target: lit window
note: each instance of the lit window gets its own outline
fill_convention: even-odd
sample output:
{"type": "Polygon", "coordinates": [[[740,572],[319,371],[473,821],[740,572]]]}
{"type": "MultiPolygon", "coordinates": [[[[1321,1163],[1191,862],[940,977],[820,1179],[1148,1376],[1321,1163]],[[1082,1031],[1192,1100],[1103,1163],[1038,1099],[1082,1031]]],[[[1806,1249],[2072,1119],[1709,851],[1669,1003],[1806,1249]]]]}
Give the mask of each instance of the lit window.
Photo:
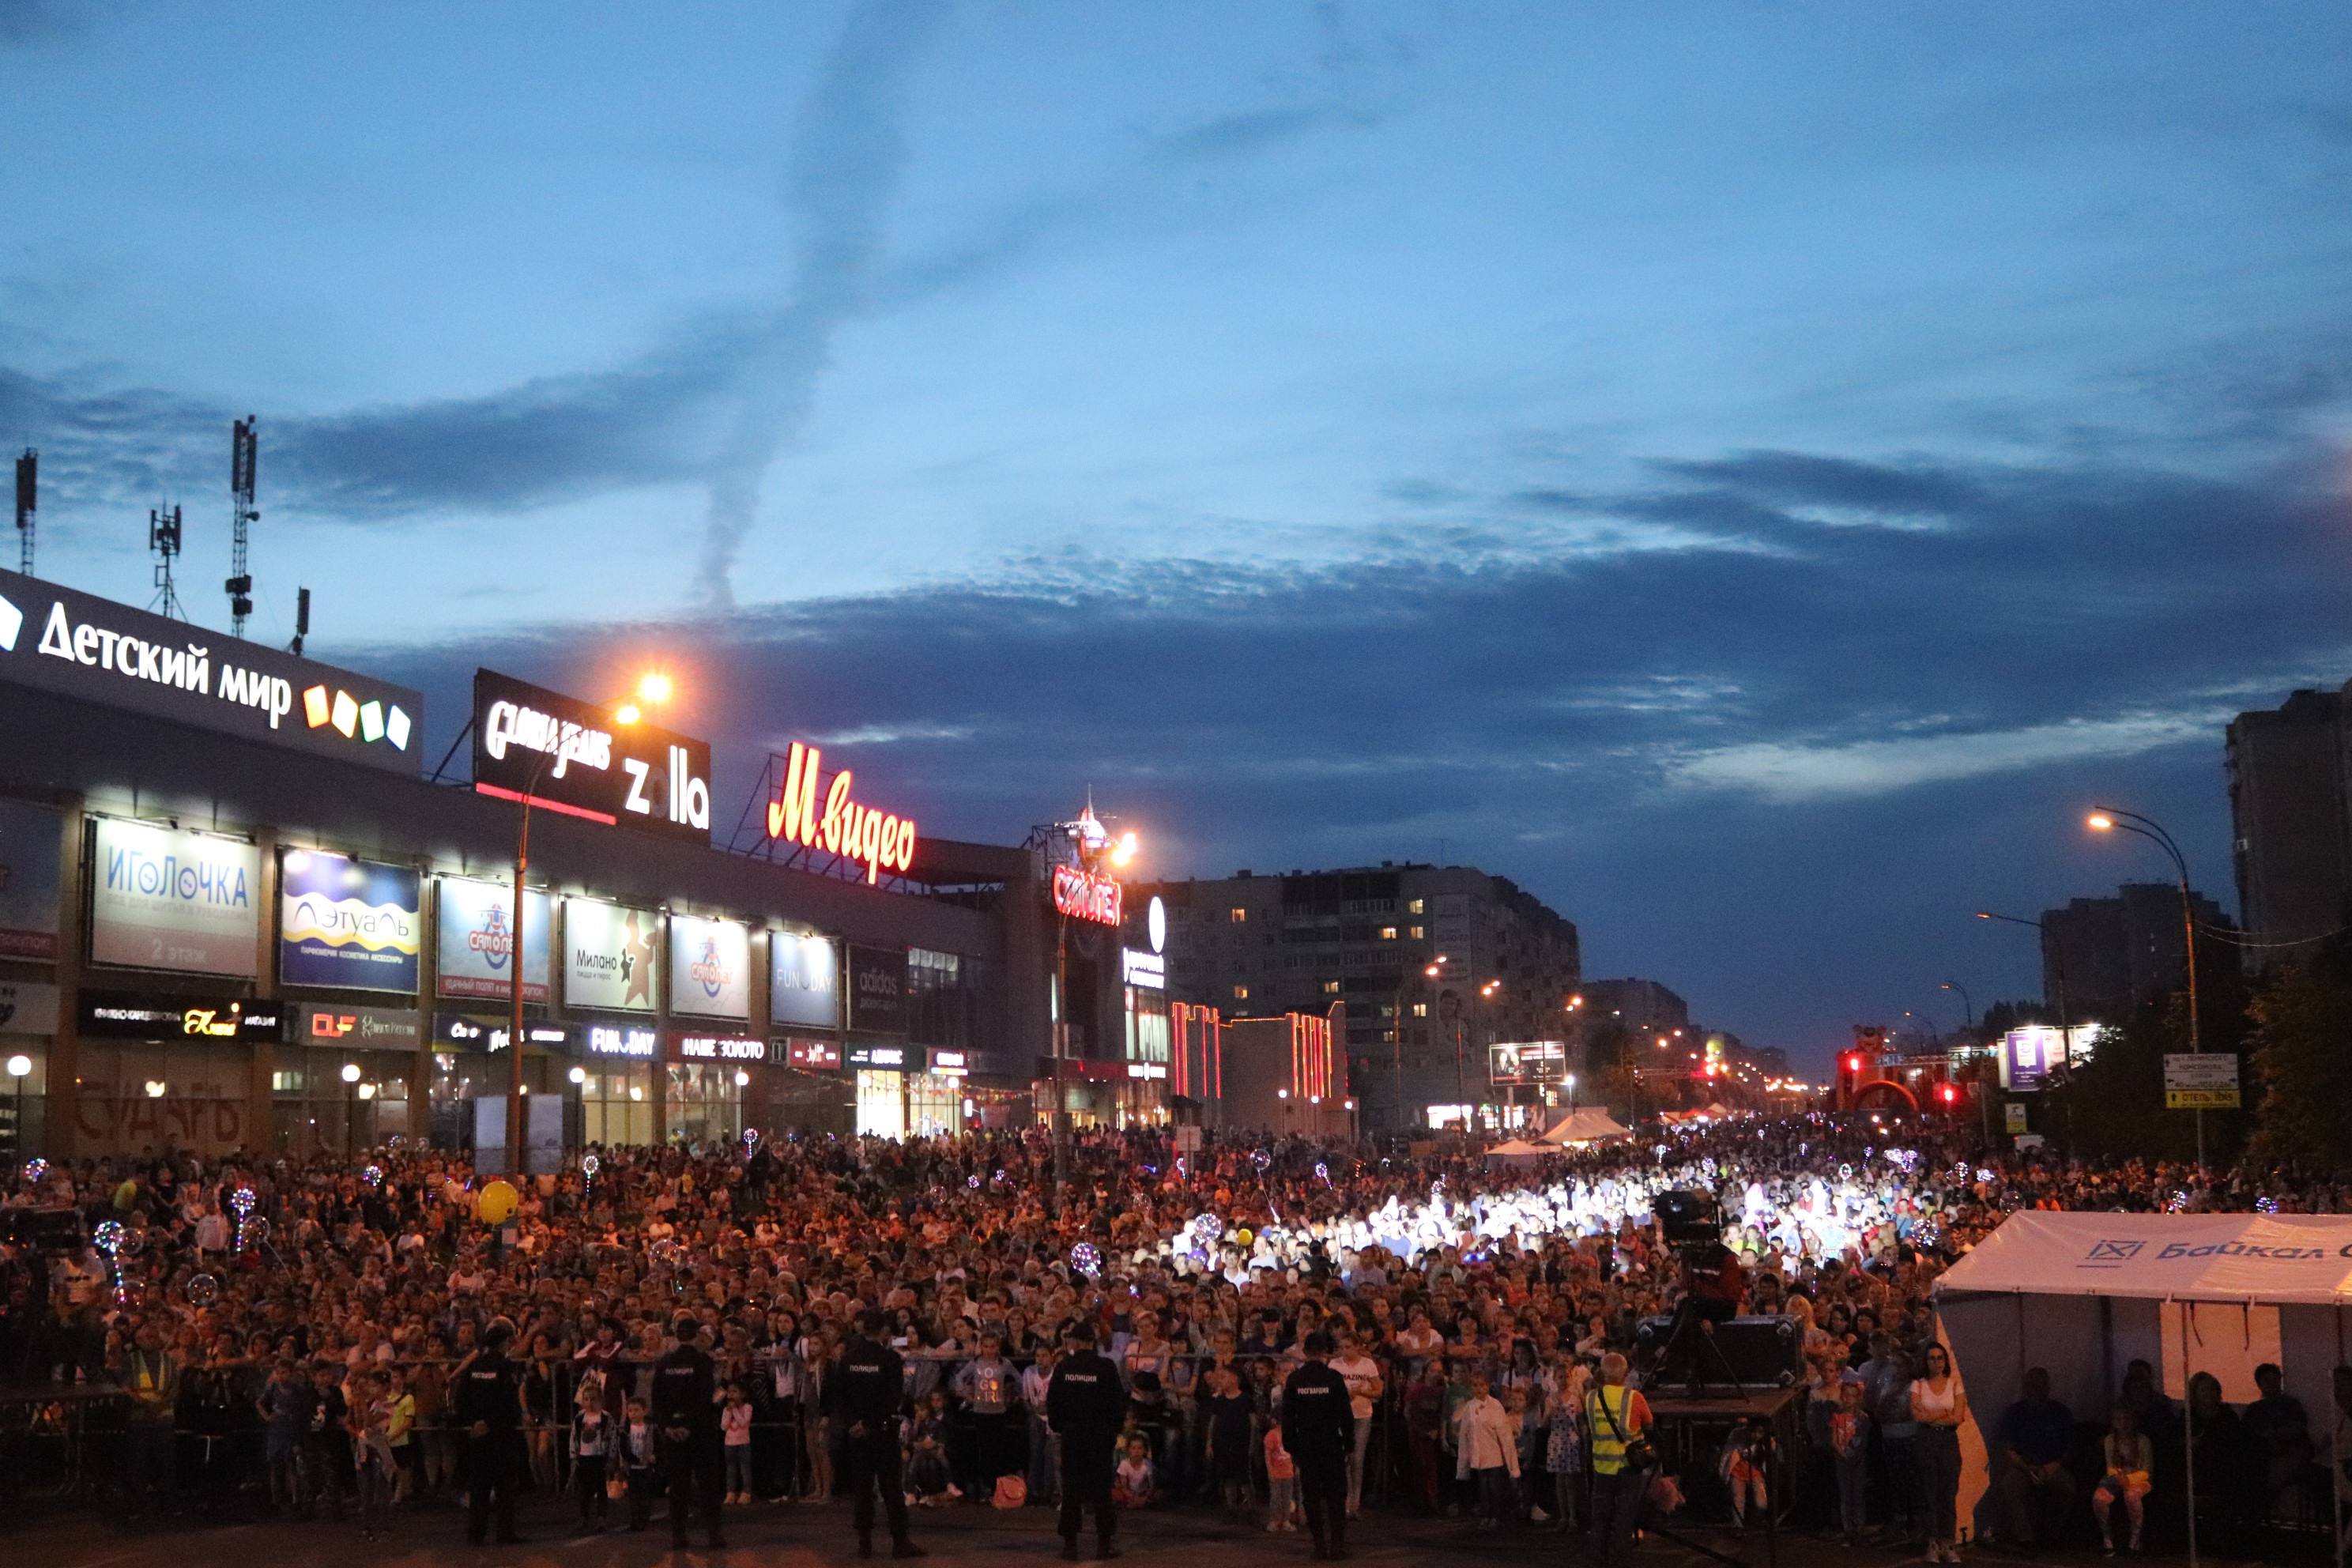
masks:
{"type": "Polygon", "coordinates": [[[1398,928],[1391,926],[1386,926],[1380,929],[1380,939],[1385,941],[1396,941],[1398,936],[1398,928]]]}
{"type": "Polygon", "coordinates": [[[1235,985],[1233,989],[1234,997],[1237,1000],[1246,1000],[1249,996],[1249,987],[1245,985],[1235,985]]]}
{"type": "Polygon", "coordinates": [[[1409,928],[1410,937],[1414,940],[1422,940],[1424,935],[1424,928],[1419,925],[1415,925],[1409,928]]]}
{"type": "Polygon", "coordinates": [[[1245,908],[1235,907],[1229,910],[1229,920],[1231,923],[1245,923],[1247,917],[1247,911],[1245,908]]]}
{"type": "Polygon", "coordinates": [[[1341,988],[1339,980],[1334,979],[1323,982],[1322,989],[1325,994],[1338,994],[1341,988]]]}
{"type": "Polygon", "coordinates": [[[1424,900],[1418,899],[1409,900],[1406,912],[1416,915],[1424,913],[1424,900]]]}
{"type": "Polygon", "coordinates": [[[1428,1004],[1424,1002],[1415,1002],[1412,1007],[1412,1016],[1416,1017],[1426,1017],[1428,1014],[1428,1004]]]}

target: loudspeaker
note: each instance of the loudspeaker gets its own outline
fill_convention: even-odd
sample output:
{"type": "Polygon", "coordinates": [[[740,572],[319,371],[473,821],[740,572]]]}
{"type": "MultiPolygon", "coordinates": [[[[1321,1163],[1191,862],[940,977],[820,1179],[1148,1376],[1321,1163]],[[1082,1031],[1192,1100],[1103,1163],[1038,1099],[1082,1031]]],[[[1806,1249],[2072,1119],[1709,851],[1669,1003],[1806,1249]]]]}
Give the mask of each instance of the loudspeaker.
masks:
{"type": "MultiPolygon", "coordinates": [[[[1750,1315],[1732,1319],[1715,1326],[1714,1342],[1741,1388],[1790,1388],[1802,1380],[1802,1334],[1795,1318],[1788,1315],[1750,1315]]],[[[1664,1382],[1674,1385],[1688,1375],[1702,1381],[1721,1379],[1721,1370],[1714,1359],[1691,1342],[1706,1330],[1695,1323],[1675,1352],[1676,1365],[1667,1370],[1664,1382]]],[[[1672,1338],[1675,1320],[1667,1315],[1641,1320],[1634,1337],[1637,1348],[1663,1351],[1672,1338]]]]}

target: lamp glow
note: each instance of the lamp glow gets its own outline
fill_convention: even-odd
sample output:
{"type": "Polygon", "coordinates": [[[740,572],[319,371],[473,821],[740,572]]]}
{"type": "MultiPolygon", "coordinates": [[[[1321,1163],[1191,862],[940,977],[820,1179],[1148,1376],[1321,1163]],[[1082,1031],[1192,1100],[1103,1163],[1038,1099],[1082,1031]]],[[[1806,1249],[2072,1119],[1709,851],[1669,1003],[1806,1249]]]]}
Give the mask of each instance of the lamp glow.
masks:
{"type": "Polygon", "coordinates": [[[33,1065],[29,1057],[22,1054],[12,1055],[6,1061],[7,1073],[13,1078],[21,1079],[29,1075],[33,1065]]]}
{"type": "Polygon", "coordinates": [[[362,1075],[362,1069],[357,1063],[345,1063],[341,1070],[341,1080],[347,1084],[357,1084],[362,1075]]]}

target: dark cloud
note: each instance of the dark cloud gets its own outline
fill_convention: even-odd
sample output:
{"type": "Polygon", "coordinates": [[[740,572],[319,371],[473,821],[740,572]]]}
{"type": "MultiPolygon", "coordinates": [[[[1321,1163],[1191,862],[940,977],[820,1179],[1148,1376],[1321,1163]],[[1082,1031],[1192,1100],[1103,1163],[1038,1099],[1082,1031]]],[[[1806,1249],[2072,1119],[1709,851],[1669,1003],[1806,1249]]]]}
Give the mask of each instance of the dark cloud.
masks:
{"type": "MultiPolygon", "coordinates": [[[[793,738],[849,735],[835,750],[943,834],[1007,839],[1093,791],[1150,826],[1163,868],[1198,872],[1448,855],[1510,874],[1585,924],[1600,966],[1639,960],[1699,994],[1715,1021],[1794,1045],[1843,1009],[1883,1004],[1834,989],[1840,962],[1876,953],[1893,976],[1981,939],[1940,923],[1979,907],[2033,908],[2150,868],[2032,853],[2084,797],[2121,793],[2175,817],[2205,880],[2227,898],[2226,819],[2218,774],[2219,718],[2319,670],[2352,675],[2352,569],[2333,544],[2343,507],[2290,477],[2240,488],[2132,469],[2044,474],[1937,465],[1877,468],[1786,455],[1688,467],[1703,495],[1736,500],[1775,548],[1727,528],[1720,544],[1550,561],[1469,557],[1257,571],[1208,563],[1040,563],[1007,580],[759,610],[583,639],[577,631],[402,656],[398,672],[434,691],[445,738],[478,660],[576,690],[601,690],[655,651],[688,671],[695,711],[681,721],[719,739],[728,791],[740,804],[766,748],[793,738]],[[1947,507],[1945,526],[1919,531],[1822,526],[1785,511],[1860,499],[1947,507]],[[1828,989],[1817,995],[1776,990],[1775,973],[1828,989]]],[[[1994,963],[2031,990],[2029,954],[1994,963]]]]}

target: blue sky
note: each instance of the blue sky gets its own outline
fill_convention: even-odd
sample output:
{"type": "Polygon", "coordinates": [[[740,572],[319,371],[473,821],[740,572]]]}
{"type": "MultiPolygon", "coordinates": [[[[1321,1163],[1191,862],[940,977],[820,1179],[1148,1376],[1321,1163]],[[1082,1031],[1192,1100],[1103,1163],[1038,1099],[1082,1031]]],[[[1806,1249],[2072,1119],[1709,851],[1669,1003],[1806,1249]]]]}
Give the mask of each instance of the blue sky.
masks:
{"type": "Polygon", "coordinates": [[[1852,1025],[2037,988],[2031,945],[1966,917],[1980,906],[2023,913],[2159,868],[2073,826],[2095,797],[2150,811],[2189,842],[2200,882],[2231,905],[2219,727],[2235,710],[2352,675],[2344,485],[2352,335],[2352,16],[2331,6],[1075,4],[164,5],[0,0],[0,437],[43,451],[42,574],[143,603],[145,509],[186,506],[194,615],[222,620],[227,420],[261,416],[260,629],[282,640],[299,584],[317,594],[315,652],[425,683],[445,737],[478,660],[591,693],[644,658],[676,663],[740,796],[770,744],[816,734],[946,834],[1007,838],[1093,790],[1148,831],[1160,873],[1446,856],[1512,875],[1583,927],[1590,972],[1664,978],[1709,1020],[1819,1059],[1852,1025]]]}

